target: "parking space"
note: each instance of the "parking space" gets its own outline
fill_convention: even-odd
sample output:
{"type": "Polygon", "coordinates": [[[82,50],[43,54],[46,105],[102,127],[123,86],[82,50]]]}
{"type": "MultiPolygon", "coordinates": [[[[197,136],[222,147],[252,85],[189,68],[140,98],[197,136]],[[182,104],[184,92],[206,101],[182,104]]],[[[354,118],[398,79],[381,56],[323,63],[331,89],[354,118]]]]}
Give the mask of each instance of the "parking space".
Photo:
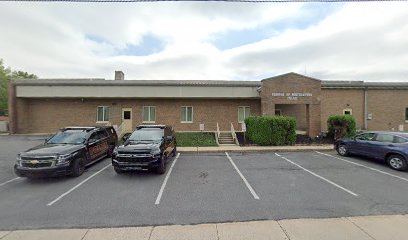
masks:
{"type": "Polygon", "coordinates": [[[107,158],[89,167],[83,175],[77,178],[68,177],[41,179],[34,180],[22,178],[7,182],[15,178],[12,169],[16,153],[41,142],[41,138],[0,137],[0,178],[5,184],[0,185],[0,230],[41,228],[106,227],[202,223],[297,218],[318,218],[386,214],[408,214],[408,172],[395,172],[382,164],[355,157],[344,158],[338,156],[335,152],[231,153],[181,153],[177,158],[173,158],[168,165],[166,174],[160,175],[150,172],[139,172],[116,175],[107,158]]]}

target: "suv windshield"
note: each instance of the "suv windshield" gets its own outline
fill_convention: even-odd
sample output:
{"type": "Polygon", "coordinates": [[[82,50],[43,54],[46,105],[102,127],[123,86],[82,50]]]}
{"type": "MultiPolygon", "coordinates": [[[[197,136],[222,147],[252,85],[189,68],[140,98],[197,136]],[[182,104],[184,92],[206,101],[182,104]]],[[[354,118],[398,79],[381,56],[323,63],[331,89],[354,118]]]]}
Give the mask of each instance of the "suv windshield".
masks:
{"type": "Polygon", "coordinates": [[[81,144],[84,142],[86,134],[88,134],[84,131],[62,131],[64,132],[59,132],[52,137],[46,142],[49,144],[81,144]]]}
{"type": "Polygon", "coordinates": [[[129,141],[158,141],[162,139],[163,135],[163,130],[161,129],[141,129],[143,130],[138,130],[132,133],[130,137],[129,136],[129,141]]]}

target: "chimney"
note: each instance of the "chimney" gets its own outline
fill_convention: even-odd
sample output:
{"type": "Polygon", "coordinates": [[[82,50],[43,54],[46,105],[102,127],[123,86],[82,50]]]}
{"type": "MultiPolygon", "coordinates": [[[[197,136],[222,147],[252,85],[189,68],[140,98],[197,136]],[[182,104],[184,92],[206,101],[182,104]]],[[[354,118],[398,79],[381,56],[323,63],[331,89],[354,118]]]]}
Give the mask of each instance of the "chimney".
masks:
{"type": "Polygon", "coordinates": [[[124,80],[124,73],[121,71],[115,71],[115,80],[124,80]]]}

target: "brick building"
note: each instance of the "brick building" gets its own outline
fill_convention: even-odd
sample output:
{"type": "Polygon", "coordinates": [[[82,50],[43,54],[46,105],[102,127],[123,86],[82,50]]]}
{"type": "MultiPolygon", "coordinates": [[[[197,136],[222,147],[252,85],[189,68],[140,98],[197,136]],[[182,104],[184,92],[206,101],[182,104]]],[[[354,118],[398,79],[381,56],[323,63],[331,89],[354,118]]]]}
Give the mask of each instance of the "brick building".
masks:
{"type": "Polygon", "coordinates": [[[314,136],[327,129],[326,121],[329,116],[335,114],[350,114],[355,117],[358,130],[391,130],[400,131],[408,128],[408,83],[345,81],[323,81],[294,73],[290,73],[258,81],[164,81],[124,80],[124,74],[119,71],[115,73],[115,80],[93,79],[58,79],[18,80],[12,81],[9,90],[9,107],[10,129],[12,133],[51,133],[64,126],[86,126],[98,124],[110,124],[129,131],[140,124],[169,124],[174,126],[177,131],[200,131],[200,126],[206,131],[216,131],[217,127],[222,131],[229,131],[232,125],[236,131],[240,131],[243,119],[249,115],[281,115],[294,116],[297,120],[298,129],[305,131],[309,136],[314,136]]]}

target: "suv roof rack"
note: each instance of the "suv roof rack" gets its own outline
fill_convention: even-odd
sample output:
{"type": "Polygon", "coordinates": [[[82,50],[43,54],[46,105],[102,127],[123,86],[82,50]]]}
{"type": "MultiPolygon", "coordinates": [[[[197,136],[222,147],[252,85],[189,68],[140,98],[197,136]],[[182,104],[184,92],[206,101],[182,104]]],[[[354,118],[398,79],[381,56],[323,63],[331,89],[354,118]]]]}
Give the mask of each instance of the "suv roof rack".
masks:
{"type": "Polygon", "coordinates": [[[140,125],[136,127],[138,128],[136,129],[147,128],[164,128],[167,126],[165,125],[140,125]]]}
{"type": "Polygon", "coordinates": [[[65,127],[60,129],[63,131],[70,130],[77,130],[90,131],[96,129],[96,127],[65,127]]]}

